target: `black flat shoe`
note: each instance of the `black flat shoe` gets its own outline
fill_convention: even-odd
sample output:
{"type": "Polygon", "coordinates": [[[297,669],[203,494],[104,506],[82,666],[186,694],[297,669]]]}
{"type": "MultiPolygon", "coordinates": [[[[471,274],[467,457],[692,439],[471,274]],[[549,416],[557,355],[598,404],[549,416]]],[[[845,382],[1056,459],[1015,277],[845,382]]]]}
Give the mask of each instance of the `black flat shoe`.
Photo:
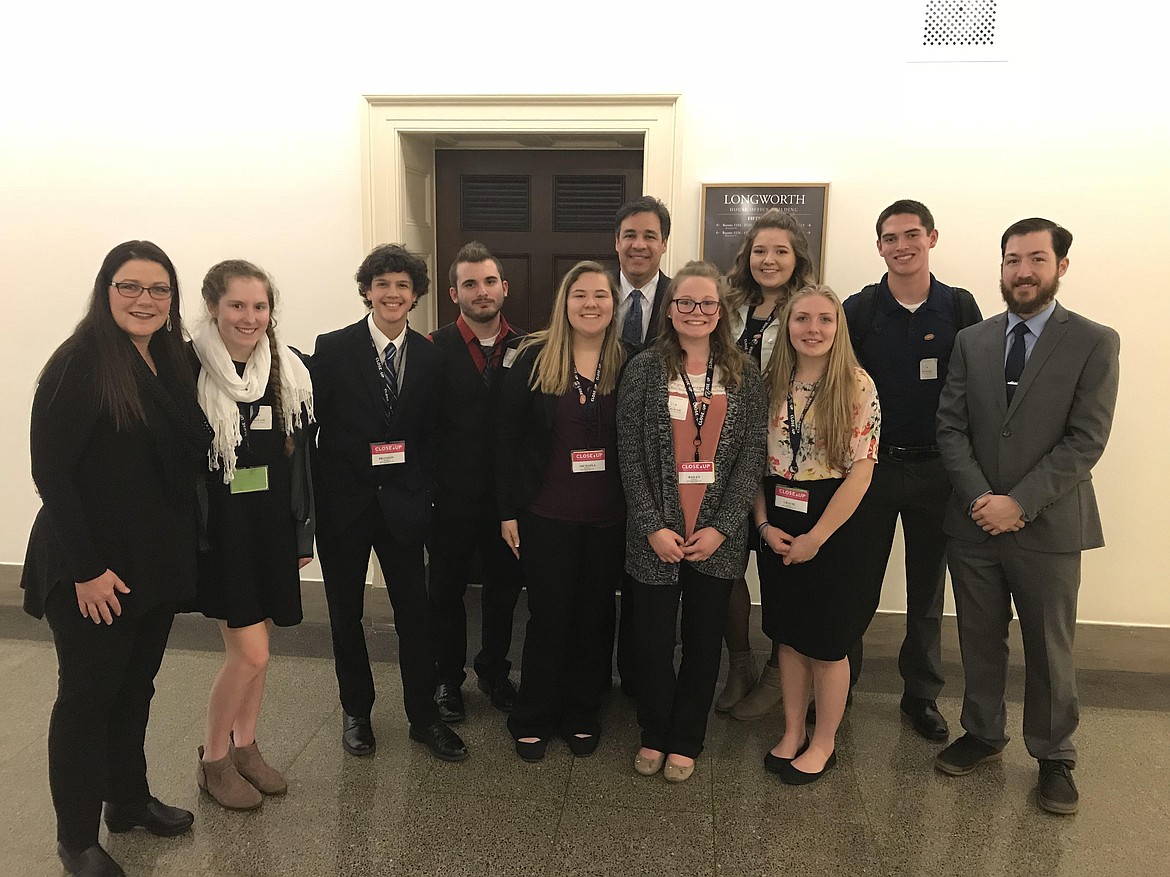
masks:
{"type": "Polygon", "coordinates": [[[837,758],[835,750],[829,757],[821,770],[814,773],[807,773],[796,768],[791,761],[781,767],[779,772],[782,782],[791,785],[804,785],[813,783],[836,764],[837,758]]]}
{"type": "Polygon", "coordinates": [[[562,735],[572,754],[576,757],[587,757],[593,754],[599,746],[599,734],[591,734],[586,737],[579,737],[571,733],[562,735]]]}
{"type": "Polygon", "coordinates": [[[517,696],[516,688],[509,678],[505,677],[499,680],[489,680],[482,678],[478,678],[477,685],[480,690],[487,694],[492,705],[503,712],[509,712],[514,708],[517,696]]]}
{"type": "Polygon", "coordinates": [[[373,755],[376,748],[376,741],[372,728],[370,717],[354,717],[343,713],[343,727],[342,742],[344,750],[351,755],[361,757],[373,755]]]}
{"type": "Polygon", "coordinates": [[[434,698],[438,708],[440,721],[450,724],[462,722],[466,718],[465,708],[460,686],[455,684],[447,683],[438,683],[434,698]]]}
{"type": "Polygon", "coordinates": [[[517,755],[524,761],[530,763],[537,763],[544,759],[546,753],[548,742],[546,739],[538,739],[533,742],[523,742],[519,740],[515,740],[515,750],[517,755]]]}
{"type": "Polygon", "coordinates": [[[807,735],[802,744],[792,758],[786,758],[773,755],[770,751],[765,755],[764,766],[767,771],[777,774],[780,774],[784,765],[788,765],[796,758],[803,754],[807,749],[811,740],[807,735]]]}
{"type": "Polygon", "coordinates": [[[76,855],[70,854],[62,844],[58,842],[57,853],[63,866],[68,873],[77,877],[126,877],[124,870],[108,854],[100,845],[95,844],[87,848],[76,855]]]}
{"type": "Polygon", "coordinates": [[[409,735],[411,739],[427,746],[433,755],[441,760],[449,762],[458,762],[467,758],[469,753],[463,740],[450,728],[440,721],[425,727],[410,726],[409,735]]]}
{"type": "Polygon", "coordinates": [[[144,805],[130,806],[109,802],[105,802],[104,819],[110,833],[123,833],[139,827],[158,837],[171,837],[181,835],[190,829],[194,821],[194,815],[189,811],[164,804],[152,796],[144,805]]]}

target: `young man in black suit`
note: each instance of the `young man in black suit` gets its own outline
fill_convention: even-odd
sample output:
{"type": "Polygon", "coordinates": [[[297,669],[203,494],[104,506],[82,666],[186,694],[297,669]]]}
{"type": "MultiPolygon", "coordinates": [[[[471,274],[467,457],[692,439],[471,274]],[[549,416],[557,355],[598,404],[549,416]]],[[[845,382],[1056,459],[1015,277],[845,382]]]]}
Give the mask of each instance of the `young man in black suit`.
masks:
{"type": "Polygon", "coordinates": [[[435,701],[435,657],[427,600],[423,548],[431,519],[435,465],[434,434],[442,383],[442,355],[426,338],[409,328],[407,317],[429,285],[425,263],[396,244],[376,247],[359,266],[355,279],[369,315],[353,325],[318,337],[310,365],[318,430],[314,469],[318,518],[317,543],[329,608],[336,670],[344,713],[342,743],[348,754],[360,756],[373,754],[376,745],[370,719],[375,691],[362,623],[366,574],[371,548],[377,555],[394,611],[405,705],[411,738],[426,745],[436,757],[448,761],[461,761],[469,754],[461,738],[440,721],[435,701]]]}
{"type": "Polygon", "coordinates": [[[505,370],[511,367],[521,335],[511,327],[500,313],[509,289],[498,260],[478,241],[461,248],[450,268],[450,297],[461,309],[457,320],[435,331],[430,339],[444,354],[444,387],[437,434],[438,480],[435,502],[435,522],[428,544],[430,563],[429,598],[436,631],[438,684],[435,695],[442,721],[459,722],[466,716],[460,687],[466,675],[467,627],[464,598],[474,556],[479,553],[483,572],[481,595],[481,645],[473,663],[479,686],[499,710],[511,711],[517,692],[509,677],[513,615],[522,582],[519,562],[502,538],[496,503],[493,459],[496,411],[505,370]]]}

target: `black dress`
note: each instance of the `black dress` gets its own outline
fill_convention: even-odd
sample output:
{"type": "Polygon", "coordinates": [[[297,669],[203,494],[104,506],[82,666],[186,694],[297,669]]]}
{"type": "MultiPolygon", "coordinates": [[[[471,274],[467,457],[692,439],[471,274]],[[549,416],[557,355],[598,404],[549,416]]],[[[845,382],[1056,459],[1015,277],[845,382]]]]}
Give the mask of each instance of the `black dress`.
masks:
{"type": "Polygon", "coordinates": [[[211,549],[201,554],[195,608],[208,617],[226,621],[229,628],[242,628],[270,619],[279,627],[300,624],[302,613],[298,559],[297,523],[292,510],[292,464],[284,449],[284,441],[270,381],[263,397],[254,403],[240,403],[242,441],[237,450],[237,470],[267,465],[268,490],[232,494],[230,486],[223,483],[222,470],[210,471],[207,484],[207,539],[211,549]],[[258,429],[250,427],[263,405],[271,412],[271,428],[258,429]]]}

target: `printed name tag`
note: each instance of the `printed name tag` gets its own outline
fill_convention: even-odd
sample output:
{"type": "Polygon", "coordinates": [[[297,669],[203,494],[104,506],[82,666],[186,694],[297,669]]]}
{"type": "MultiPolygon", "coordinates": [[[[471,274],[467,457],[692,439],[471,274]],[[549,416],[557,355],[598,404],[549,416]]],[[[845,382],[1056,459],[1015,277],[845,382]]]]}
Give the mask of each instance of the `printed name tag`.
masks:
{"type": "Polygon", "coordinates": [[[371,463],[375,466],[405,463],[405,441],[385,443],[374,443],[370,445],[371,463]]]}
{"type": "Polygon", "coordinates": [[[808,512],[809,491],[781,486],[777,486],[775,490],[775,503],[777,507],[804,513],[808,512]]]}
{"type": "Polygon", "coordinates": [[[674,396],[668,397],[668,408],[671,419],[682,420],[686,419],[687,413],[689,406],[689,401],[686,397],[674,396]]]}
{"type": "Polygon", "coordinates": [[[514,362],[518,354],[518,350],[515,347],[510,349],[505,350],[502,361],[502,366],[505,368],[510,368],[514,362]]]}
{"type": "Polygon", "coordinates": [[[934,380],[938,378],[938,358],[925,358],[920,361],[920,380],[934,380]]]}
{"type": "Polygon", "coordinates": [[[271,405],[261,405],[251,423],[250,428],[254,430],[271,430],[273,427],[273,410],[271,405]]]}
{"type": "Polygon", "coordinates": [[[237,494],[268,491],[269,487],[267,465],[257,467],[237,468],[230,484],[230,494],[237,494]]]}
{"type": "Polygon", "coordinates": [[[605,452],[603,448],[596,450],[581,450],[571,451],[571,464],[573,473],[605,471],[605,452]]]}
{"type": "Polygon", "coordinates": [[[677,467],[679,484],[712,484],[715,480],[714,465],[712,461],[680,462],[677,467]]]}

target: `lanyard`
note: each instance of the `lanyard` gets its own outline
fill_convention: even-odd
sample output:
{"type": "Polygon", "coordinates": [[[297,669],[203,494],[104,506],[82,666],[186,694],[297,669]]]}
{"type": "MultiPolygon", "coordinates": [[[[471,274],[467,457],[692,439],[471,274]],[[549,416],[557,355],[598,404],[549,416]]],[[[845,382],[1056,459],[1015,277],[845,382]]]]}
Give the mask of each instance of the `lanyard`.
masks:
{"type": "MultiPolygon", "coordinates": [[[[761,342],[763,333],[774,323],[777,317],[777,311],[774,309],[764,322],[757,332],[749,337],[746,334],[740,341],[740,347],[747,355],[754,355],[761,342]]],[[[747,320],[745,320],[745,328],[747,324],[747,320]]],[[[748,319],[750,320],[750,311],[748,319]]]]}
{"type": "Polygon", "coordinates": [[[573,384],[579,395],[579,402],[583,407],[586,424],[587,443],[592,446],[597,444],[600,440],[600,411],[596,403],[602,368],[602,359],[599,355],[598,363],[590,392],[587,397],[581,382],[581,377],[574,365],[573,374],[573,384]]]}
{"type": "Polygon", "coordinates": [[[698,399],[685,368],[681,369],[681,377],[689,399],[690,405],[696,428],[696,435],[693,442],[694,448],[694,459],[697,463],[700,459],[701,431],[710,405],[714,372],[714,353],[712,349],[708,359],[702,399],[698,399]]]}
{"type": "Polygon", "coordinates": [[[802,439],[803,427],[805,418],[815,399],[819,388],[820,379],[814,384],[811,393],[798,421],[795,415],[795,407],[792,392],[792,387],[795,382],[795,368],[794,366],[790,379],[787,401],[788,427],[789,441],[792,451],[792,462],[789,470],[795,475],[798,470],[797,459],[802,439]]]}

